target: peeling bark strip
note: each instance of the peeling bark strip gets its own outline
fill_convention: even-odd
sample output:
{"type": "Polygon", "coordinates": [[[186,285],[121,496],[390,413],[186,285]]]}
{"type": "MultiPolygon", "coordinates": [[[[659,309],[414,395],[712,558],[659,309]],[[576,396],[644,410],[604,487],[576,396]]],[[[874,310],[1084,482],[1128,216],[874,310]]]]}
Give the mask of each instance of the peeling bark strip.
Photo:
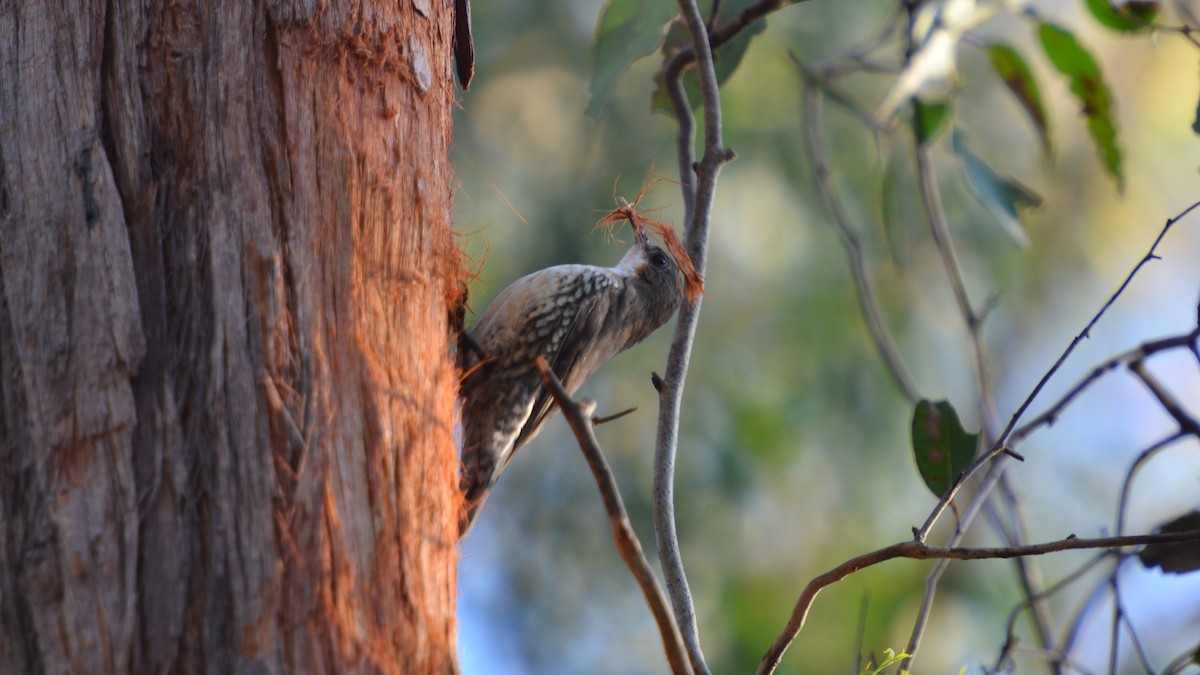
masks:
{"type": "Polygon", "coordinates": [[[420,12],[410,3],[28,1],[0,4],[0,593],[0,672],[448,672],[453,671],[457,496],[453,420],[456,379],[449,357],[447,317],[459,290],[460,264],[451,234],[450,116],[453,19],[450,2],[420,12]]]}

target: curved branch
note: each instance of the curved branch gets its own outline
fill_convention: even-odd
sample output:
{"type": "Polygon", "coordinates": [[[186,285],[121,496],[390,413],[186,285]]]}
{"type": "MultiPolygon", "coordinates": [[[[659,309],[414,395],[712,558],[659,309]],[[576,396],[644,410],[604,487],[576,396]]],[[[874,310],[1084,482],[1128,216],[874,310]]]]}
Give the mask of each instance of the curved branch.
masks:
{"type": "Polygon", "coordinates": [[[861,570],[896,558],[952,560],[1006,559],[1071,550],[1110,549],[1152,544],[1162,544],[1200,541],[1200,529],[1185,532],[1094,538],[1083,539],[1072,536],[1056,541],[1022,546],[979,548],[947,547],[932,547],[917,540],[902,542],[852,558],[810,581],[799,597],[787,626],[764,656],[757,671],[758,675],[766,675],[774,671],[787,648],[802,628],[813,603],[821,590],[861,570]]]}
{"type": "Polygon", "coordinates": [[[690,674],[679,630],[667,605],[667,601],[644,554],[639,540],[631,525],[616,481],[594,434],[594,422],[580,404],[571,398],[544,358],[539,356],[536,363],[544,378],[548,388],[572,430],[595,478],[608,516],[616,549],[639,585],[658,626],[671,671],[676,675],[690,674]]]}
{"type": "Polygon", "coordinates": [[[1124,534],[1128,503],[1130,498],[1133,482],[1142,466],[1160,452],[1187,436],[1183,431],[1178,431],[1158,441],[1139,453],[1127,471],[1123,480],[1118,503],[1115,531],[1117,535],[1124,534]]]}

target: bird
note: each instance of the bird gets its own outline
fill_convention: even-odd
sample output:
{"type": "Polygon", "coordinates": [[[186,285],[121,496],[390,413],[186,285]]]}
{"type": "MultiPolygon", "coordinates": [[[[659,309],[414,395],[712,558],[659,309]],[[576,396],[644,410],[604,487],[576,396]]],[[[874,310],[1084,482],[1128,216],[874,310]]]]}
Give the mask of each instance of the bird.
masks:
{"type": "Polygon", "coordinates": [[[649,336],[675,314],[686,296],[689,300],[702,291],[703,281],[672,229],[650,220],[666,248],[656,245],[634,211],[626,210],[634,231],[634,242],[614,268],[579,264],[558,265],[525,275],[502,290],[481,314],[470,334],[471,347],[465,351],[460,386],[462,437],[460,486],[464,499],[459,528],[460,541],[469,532],[492,489],[520,449],[538,435],[557,408],[534,361],[542,355],[571,396],[608,360],[649,336]]]}

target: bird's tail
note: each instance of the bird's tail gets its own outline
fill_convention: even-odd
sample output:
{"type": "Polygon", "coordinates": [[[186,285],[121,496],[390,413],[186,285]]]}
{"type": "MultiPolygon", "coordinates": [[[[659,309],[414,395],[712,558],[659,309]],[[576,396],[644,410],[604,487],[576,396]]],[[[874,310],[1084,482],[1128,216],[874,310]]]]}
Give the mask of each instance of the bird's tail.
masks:
{"type": "Polygon", "coordinates": [[[459,484],[464,496],[463,504],[459,519],[459,541],[463,540],[471,529],[479,513],[482,509],[494,485],[494,481],[485,479],[474,472],[465,470],[459,484]]]}

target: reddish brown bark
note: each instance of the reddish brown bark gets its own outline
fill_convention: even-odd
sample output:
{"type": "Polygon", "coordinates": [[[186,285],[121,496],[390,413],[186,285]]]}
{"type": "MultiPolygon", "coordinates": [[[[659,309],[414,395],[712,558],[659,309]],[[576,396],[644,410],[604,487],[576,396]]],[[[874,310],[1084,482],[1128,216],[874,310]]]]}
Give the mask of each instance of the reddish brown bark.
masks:
{"type": "Polygon", "coordinates": [[[458,289],[459,263],[450,228],[451,2],[48,2],[0,3],[0,596],[0,672],[445,672],[453,670],[457,495],[452,423],[456,381],[450,358],[447,316],[458,289]]]}

